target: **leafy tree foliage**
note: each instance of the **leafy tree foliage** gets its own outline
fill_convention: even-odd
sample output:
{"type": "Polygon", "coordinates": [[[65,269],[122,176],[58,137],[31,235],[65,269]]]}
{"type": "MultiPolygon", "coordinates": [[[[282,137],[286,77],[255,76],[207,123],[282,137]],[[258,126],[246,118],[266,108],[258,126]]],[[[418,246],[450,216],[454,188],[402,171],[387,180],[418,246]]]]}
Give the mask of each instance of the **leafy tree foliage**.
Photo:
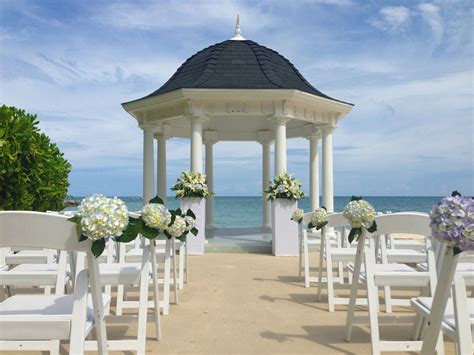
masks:
{"type": "Polygon", "coordinates": [[[64,209],[64,200],[67,194],[68,186],[68,176],[71,170],[71,165],[63,156],[56,144],[52,143],[48,136],[40,132],[36,115],[29,114],[18,108],[1,105],[0,110],[0,210],[32,210],[36,211],[59,210],[64,209]]]}

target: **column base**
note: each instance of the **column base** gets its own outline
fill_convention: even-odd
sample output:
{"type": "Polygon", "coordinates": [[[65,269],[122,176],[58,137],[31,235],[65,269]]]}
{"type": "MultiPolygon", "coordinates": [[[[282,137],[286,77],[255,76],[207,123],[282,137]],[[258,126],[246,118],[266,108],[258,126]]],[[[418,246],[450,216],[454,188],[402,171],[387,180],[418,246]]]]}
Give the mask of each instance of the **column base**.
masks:
{"type": "Polygon", "coordinates": [[[263,232],[271,232],[271,229],[272,231],[271,225],[262,224],[260,228],[263,232]]]}

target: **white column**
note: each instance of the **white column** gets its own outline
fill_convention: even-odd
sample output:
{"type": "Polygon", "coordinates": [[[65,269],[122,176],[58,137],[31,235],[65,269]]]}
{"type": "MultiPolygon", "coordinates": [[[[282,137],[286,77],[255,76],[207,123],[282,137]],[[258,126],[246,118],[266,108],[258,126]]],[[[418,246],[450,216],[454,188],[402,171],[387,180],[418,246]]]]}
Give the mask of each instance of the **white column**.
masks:
{"type": "Polygon", "coordinates": [[[162,134],[156,136],[157,140],[157,152],[158,150],[157,157],[157,192],[158,196],[162,199],[166,206],[167,203],[166,199],[167,189],[167,184],[166,179],[167,175],[166,156],[166,143],[167,137],[162,134]]]}
{"type": "Polygon", "coordinates": [[[263,207],[263,218],[262,229],[267,230],[271,229],[271,203],[267,199],[264,190],[268,187],[271,177],[270,150],[270,146],[272,142],[268,140],[259,142],[262,146],[262,191],[263,203],[262,201],[263,207]]]}
{"type": "Polygon", "coordinates": [[[287,118],[277,118],[275,121],[275,162],[274,166],[275,172],[275,176],[287,170],[286,155],[286,126],[287,118]]]}
{"type": "MultiPolygon", "coordinates": [[[[214,192],[214,185],[213,162],[213,146],[217,141],[205,141],[205,165],[206,169],[205,171],[207,180],[207,184],[209,192],[214,192]]],[[[215,228],[213,217],[214,205],[213,206],[214,199],[213,194],[207,198],[206,203],[206,228],[211,229],[215,228]]]]}
{"type": "Polygon", "coordinates": [[[202,119],[199,117],[190,117],[191,123],[191,171],[196,172],[202,172],[202,119]]]}
{"type": "Polygon", "coordinates": [[[323,155],[322,160],[323,184],[322,183],[323,191],[323,204],[327,209],[328,212],[334,212],[334,201],[333,178],[333,150],[332,133],[335,127],[333,126],[327,126],[321,128],[322,134],[322,151],[323,155]]]}
{"type": "Polygon", "coordinates": [[[150,199],[154,197],[155,194],[154,189],[154,126],[142,125],[141,127],[143,130],[143,196],[144,204],[147,204],[150,199]]]}
{"type": "Polygon", "coordinates": [[[310,149],[310,168],[309,166],[310,174],[310,205],[311,211],[314,211],[315,209],[320,207],[319,200],[319,165],[318,142],[320,137],[321,136],[317,135],[307,137],[309,141],[310,149]]]}

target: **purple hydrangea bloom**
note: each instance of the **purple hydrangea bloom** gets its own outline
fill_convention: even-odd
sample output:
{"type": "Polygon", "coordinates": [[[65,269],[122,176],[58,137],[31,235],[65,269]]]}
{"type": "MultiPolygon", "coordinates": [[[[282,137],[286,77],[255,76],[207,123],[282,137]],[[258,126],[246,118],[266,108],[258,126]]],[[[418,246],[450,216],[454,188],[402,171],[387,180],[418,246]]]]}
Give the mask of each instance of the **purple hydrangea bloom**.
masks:
{"type": "Polygon", "coordinates": [[[438,203],[434,205],[430,214],[431,221],[430,225],[433,237],[441,241],[448,243],[449,246],[458,248],[462,251],[474,250],[474,199],[469,197],[456,196],[452,197],[445,197],[438,203]]]}

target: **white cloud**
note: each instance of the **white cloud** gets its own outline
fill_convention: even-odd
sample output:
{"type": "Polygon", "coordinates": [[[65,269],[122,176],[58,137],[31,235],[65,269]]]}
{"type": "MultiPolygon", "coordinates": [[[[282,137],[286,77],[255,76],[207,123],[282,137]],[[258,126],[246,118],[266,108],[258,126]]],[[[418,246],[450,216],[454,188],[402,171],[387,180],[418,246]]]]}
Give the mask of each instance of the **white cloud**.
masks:
{"type": "Polygon", "coordinates": [[[404,6],[388,6],[382,8],[379,10],[380,18],[372,21],[371,24],[383,30],[392,31],[398,31],[403,30],[409,21],[411,16],[411,10],[404,6]]]}
{"type": "Polygon", "coordinates": [[[112,25],[120,28],[150,30],[156,29],[173,30],[180,28],[212,28],[219,26],[229,29],[229,36],[233,33],[236,15],[240,14],[242,29],[244,36],[247,29],[253,31],[264,27],[272,22],[271,17],[257,7],[249,8],[246,4],[231,0],[208,0],[191,2],[177,1],[148,1],[138,6],[135,2],[116,2],[110,3],[98,12],[95,18],[97,21],[112,25]]]}
{"type": "Polygon", "coordinates": [[[442,37],[444,32],[444,28],[441,16],[439,7],[433,4],[429,3],[423,3],[418,5],[418,7],[420,14],[423,19],[431,28],[435,37],[436,41],[440,41],[442,37]]]}

